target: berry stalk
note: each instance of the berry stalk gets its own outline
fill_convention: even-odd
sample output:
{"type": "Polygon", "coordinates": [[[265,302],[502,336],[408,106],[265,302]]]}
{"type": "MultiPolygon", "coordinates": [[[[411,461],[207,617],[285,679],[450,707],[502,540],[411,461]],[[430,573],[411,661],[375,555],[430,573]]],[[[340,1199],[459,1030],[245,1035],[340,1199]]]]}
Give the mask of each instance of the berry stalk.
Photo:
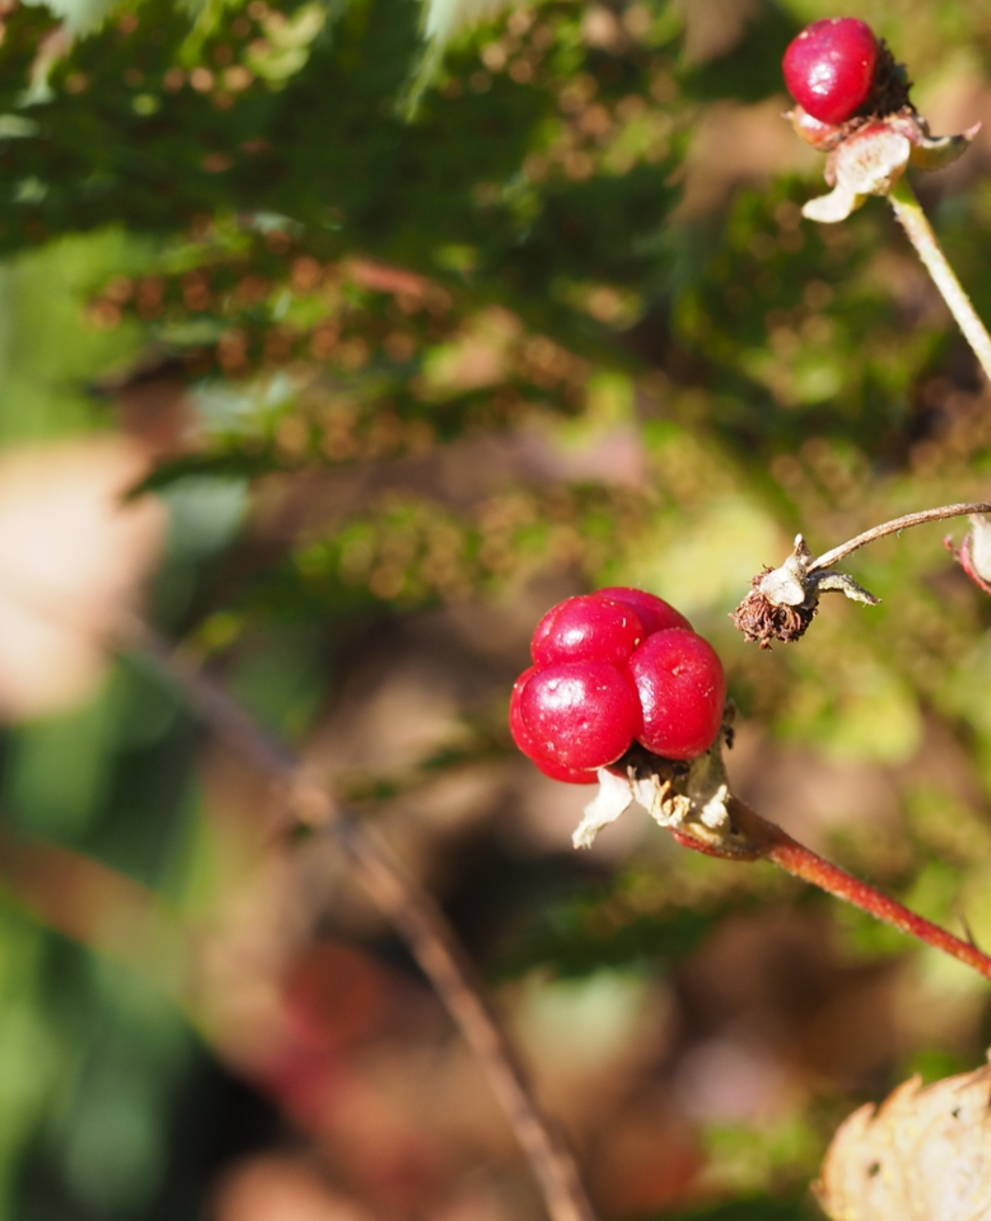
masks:
{"type": "Polygon", "coordinates": [[[936,949],[958,959],[991,981],[991,958],[971,942],[962,939],[920,915],[867,882],[854,876],[794,839],[779,827],[765,819],[737,798],[730,798],[732,822],[746,837],[753,850],[752,856],[743,857],[738,853],[722,852],[714,845],[701,842],[685,832],[674,832],[674,838],[684,846],[708,855],[733,859],[765,859],[790,873],[936,949]]]}
{"type": "Polygon", "coordinates": [[[977,313],[944,253],[907,176],[903,175],[891,189],[888,197],[895,214],[954,318],[971,347],[986,376],[991,380],[991,336],[977,313]]]}
{"type": "Polygon", "coordinates": [[[991,592],[986,582],[991,580],[991,559],[985,556],[983,546],[975,546],[975,537],[991,510],[991,502],[964,502],[917,511],[876,525],[814,557],[802,533],[796,536],[792,552],[778,568],[766,568],[753,578],[752,586],[731,617],[744,635],[766,649],[772,640],[792,642],[804,636],[818,608],[819,597],[824,592],[841,592],[850,599],[866,605],[876,605],[881,600],[861,586],[847,573],[835,571],[835,565],[852,552],[877,540],[915,526],[960,516],[970,516],[971,530],[957,556],[964,569],[981,588],[991,592]]]}
{"type": "Polygon", "coordinates": [[[959,516],[991,512],[991,502],[968,502],[936,507],[907,514],[872,527],[821,554],[808,564],[805,571],[809,574],[829,568],[856,550],[882,538],[915,526],[959,516]]]}

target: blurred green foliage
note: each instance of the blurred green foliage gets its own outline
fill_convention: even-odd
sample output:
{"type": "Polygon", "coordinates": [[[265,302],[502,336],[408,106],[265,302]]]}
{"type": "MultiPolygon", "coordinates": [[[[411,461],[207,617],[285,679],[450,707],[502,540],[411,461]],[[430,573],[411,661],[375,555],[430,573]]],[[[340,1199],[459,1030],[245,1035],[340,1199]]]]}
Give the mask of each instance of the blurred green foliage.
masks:
{"type": "MultiPolygon", "coordinates": [[[[991,427],[977,372],[879,202],[832,230],[802,221],[800,203],[816,190],[816,163],[780,149],[778,56],[802,23],[830,12],[809,0],[720,5],[543,3],[510,11],[457,38],[436,63],[412,119],[403,110],[422,59],[414,3],[130,0],[108,6],[7,6],[0,49],[0,437],[5,445],[114,429],[146,439],[156,461],[131,494],[160,496],[170,515],[168,548],[152,592],[153,618],[202,658],[223,665],[231,686],[268,726],[298,741],[353,697],[358,662],[376,665],[382,640],[411,652],[429,615],[490,613],[513,627],[460,637],[437,684],[457,701],[459,730],[414,760],[346,760],[340,783],[365,809],[418,797],[439,776],[500,764],[492,822],[517,812],[502,705],[527,644],[513,610],[541,590],[551,599],[592,583],[645,584],[674,599],[723,650],[739,707],[757,736],[747,775],[755,790],[793,753],[814,779],[771,811],[779,814],[854,774],[837,852],[935,917],[952,923],[962,902],[976,930],[989,929],[989,605],[955,572],[934,531],[883,543],[850,566],[884,601],[874,610],[826,604],[802,647],[759,654],[736,638],[726,616],[763,563],[779,561],[799,528],[818,549],[904,510],[986,495],[991,427]],[[894,826],[860,806],[869,773],[893,799],[894,826]]],[[[209,1175],[196,1128],[174,1131],[177,1097],[208,1058],[175,1013],[122,971],[24,920],[14,884],[0,918],[0,1216],[22,1221],[189,1216],[209,1175]]],[[[103,862],[192,915],[231,867],[207,821],[196,727],[179,699],[139,666],[125,665],[87,706],[5,732],[0,800],[11,827],[103,862]]],[[[722,864],[651,854],[636,872],[565,864],[531,870],[503,844],[480,889],[449,884],[445,900],[501,927],[476,947],[493,979],[550,971],[576,981],[608,966],[678,989],[697,952],[733,922],[782,910],[825,911],[761,870],[742,881],[722,864]]],[[[824,1114],[799,1113],[769,1126],[703,1122],[709,1190],[758,1196],[660,1216],[719,1221],[812,1215],[796,1185],[811,1178],[830,1125],[854,1096],[927,1054],[909,1034],[884,1064],[849,1070],[824,1114]]],[[[922,94],[943,88],[949,63],[980,84],[991,60],[991,12],[956,0],[922,11],[906,2],[860,6],[908,62],[922,94]]],[[[926,202],[986,317],[991,311],[991,282],[979,275],[991,238],[991,191],[964,164],[957,176],[932,180],[926,202]]],[[[845,914],[830,925],[850,972],[906,954],[902,940],[845,914]]],[[[961,985],[960,1022],[947,1021],[947,1056],[977,1054],[983,1001],[961,985]]]]}

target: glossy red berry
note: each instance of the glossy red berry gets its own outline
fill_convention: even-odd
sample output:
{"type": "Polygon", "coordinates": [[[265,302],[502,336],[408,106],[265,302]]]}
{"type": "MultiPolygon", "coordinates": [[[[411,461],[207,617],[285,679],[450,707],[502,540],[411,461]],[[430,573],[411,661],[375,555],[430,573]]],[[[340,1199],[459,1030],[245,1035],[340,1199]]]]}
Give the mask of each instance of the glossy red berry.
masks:
{"type": "Polygon", "coordinates": [[[537,741],[529,731],[523,719],[521,707],[521,694],[530,678],[536,671],[536,667],[531,667],[519,676],[514,685],[510,701],[509,721],[511,734],[517,747],[546,775],[553,779],[570,783],[593,784],[597,778],[595,770],[570,768],[553,762],[543,757],[537,741]]]}
{"type": "Polygon", "coordinates": [[[552,608],[539,622],[533,637],[531,651],[534,661],[540,666],[562,661],[595,660],[623,664],[646,634],[640,619],[630,605],[597,594],[572,597],[552,608]]]}
{"type": "Polygon", "coordinates": [[[640,706],[629,673],[602,661],[556,662],[546,667],[536,667],[520,691],[518,718],[531,758],[570,769],[595,769],[610,764],[627,751],[640,727],[640,706]]]}
{"type": "Polygon", "coordinates": [[[593,593],[592,598],[607,598],[611,601],[624,603],[635,611],[643,626],[643,636],[650,636],[656,631],[663,631],[669,628],[691,628],[691,625],[682,613],[654,593],[649,593],[645,590],[636,590],[626,585],[611,585],[603,590],[597,590],[593,593]]]}
{"type": "Polygon", "coordinates": [[[629,669],[635,683],[642,713],[642,726],[637,735],[639,741],[653,753],[676,760],[688,760],[703,754],[716,740],[722,721],[726,691],[725,675],[718,656],[708,642],[693,632],[680,627],[650,635],[630,658],[629,669]]]}
{"type": "Polygon", "coordinates": [[[690,760],[711,748],[721,728],[725,697],[725,679],[719,659],[709,644],[694,632],[683,615],[657,596],[629,587],[612,587],[569,599],[552,608],[538,624],[531,644],[535,664],[521,675],[513,688],[509,716],[511,733],[518,747],[548,776],[575,783],[594,783],[597,769],[616,763],[638,742],[657,755],[676,760],[690,760]]]}
{"type": "Polygon", "coordinates": [[[604,598],[625,604],[634,610],[642,623],[645,636],[673,627],[691,628],[691,624],[684,616],[662,598],[643,590],[627,587],[607,587],[597,591],[591,597],[604,598]]]}
{"type": "Polygon", "coordinates": [[[827,124],[840,124],[854,115],[866,102],[873,86],[879,55],[878,41],[868,25],[855,17],[824,19],[810,24],[790,43],[783,57],[783,74],[789,92],[808,115],[827,124]]]}

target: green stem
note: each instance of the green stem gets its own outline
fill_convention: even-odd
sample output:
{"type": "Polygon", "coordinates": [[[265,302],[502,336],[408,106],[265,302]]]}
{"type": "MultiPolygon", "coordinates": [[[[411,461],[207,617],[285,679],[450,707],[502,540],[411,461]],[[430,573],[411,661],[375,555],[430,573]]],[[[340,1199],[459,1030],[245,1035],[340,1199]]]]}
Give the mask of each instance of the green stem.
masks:
{"type": "Polygon", "coordinates": [[[991,380],[991,337],[945,256],[907,176],[903,175],[888,196],[895,214],[976,356],[986,376],[991,380]]]}

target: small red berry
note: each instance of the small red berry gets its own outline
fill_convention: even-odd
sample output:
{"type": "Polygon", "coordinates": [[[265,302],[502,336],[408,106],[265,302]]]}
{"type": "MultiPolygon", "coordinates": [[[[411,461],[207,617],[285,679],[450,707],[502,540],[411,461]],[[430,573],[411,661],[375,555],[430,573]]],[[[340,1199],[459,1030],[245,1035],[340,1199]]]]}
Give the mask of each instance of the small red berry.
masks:
{"type": "Polygon", "coordinates": [[[810,24],[789,45],[783,57],[783,72],[787,89],[807,114],[824,123],[839,124],[852,117],[866,102],[873,86],[879,54],[879,45],[873,32],[867,24],[857,18],[845,17],[821,20],[810,24]]]}
{"type": "Polygon", "coordinates": [[[711,748],[722,725],[726,685],[721,663],[711,646],[693,631],[685,617],[657,596],[629,587],[614,587],[569,599],[552,608],[539,623],[531,644],[535,663],[519,677],[513,689],[509,712],[510,730],[518,747],[548,776],[575,783],[594,783],[598,769],[617,763],[637,741],[653,753],[674,760],[691,760],[711,748]]]}
{"type": "Polygon", "coordinates": [[[564,661],[593,660],[623,664],[646,634],[639,618],[630,605],[595,594],[572,597],[552,608],[539,622],[533,637],[531,649],[533,659],[539,666],[564,661]]]}
{"type": "Polygon", "coordinates": [[[605,598],[628,605],[635,611],[643,626],[645,636],[674,627],[690,628],[691,624],[682,614],[660,597],[643,590],[627,587],[608,587],[597,591],[592,596],[598,598],[605,598]]]}
{"type": "Polygon", "coordinates": [[[630,658],[629,669],[635,683],[643,717],[642,729],[635,735],[647,749],[666,758],[688,760],[703,754],[716,741],[722,721],[726,691],[725,675],[719,657],[707,641],[693,632],[682,628],[674,628],[649,636],[630,658]]]}
{"type": "Polygon", "coordinates": [[[609,765],[626,752],[640,727],[640,707],[630,675],[605,661],[557,662],[545,667],[537,667],[522,687],[519,697],[519,718],[531,758],[571,769],[594,769],[609,765]]]}
{"type": "Polygon", "coordinates": [[[536,671],[536,667],[531,667],[516,679],[510,700],[509,721],[511,734],[517,747],[546,775],[553,779],[571,783],[594,784],[597,778],[595,770],[569,768],[542,758],[538,744],[524,723],[520,703],[520,699],[523,689],[530,678],[536,671]]]}

